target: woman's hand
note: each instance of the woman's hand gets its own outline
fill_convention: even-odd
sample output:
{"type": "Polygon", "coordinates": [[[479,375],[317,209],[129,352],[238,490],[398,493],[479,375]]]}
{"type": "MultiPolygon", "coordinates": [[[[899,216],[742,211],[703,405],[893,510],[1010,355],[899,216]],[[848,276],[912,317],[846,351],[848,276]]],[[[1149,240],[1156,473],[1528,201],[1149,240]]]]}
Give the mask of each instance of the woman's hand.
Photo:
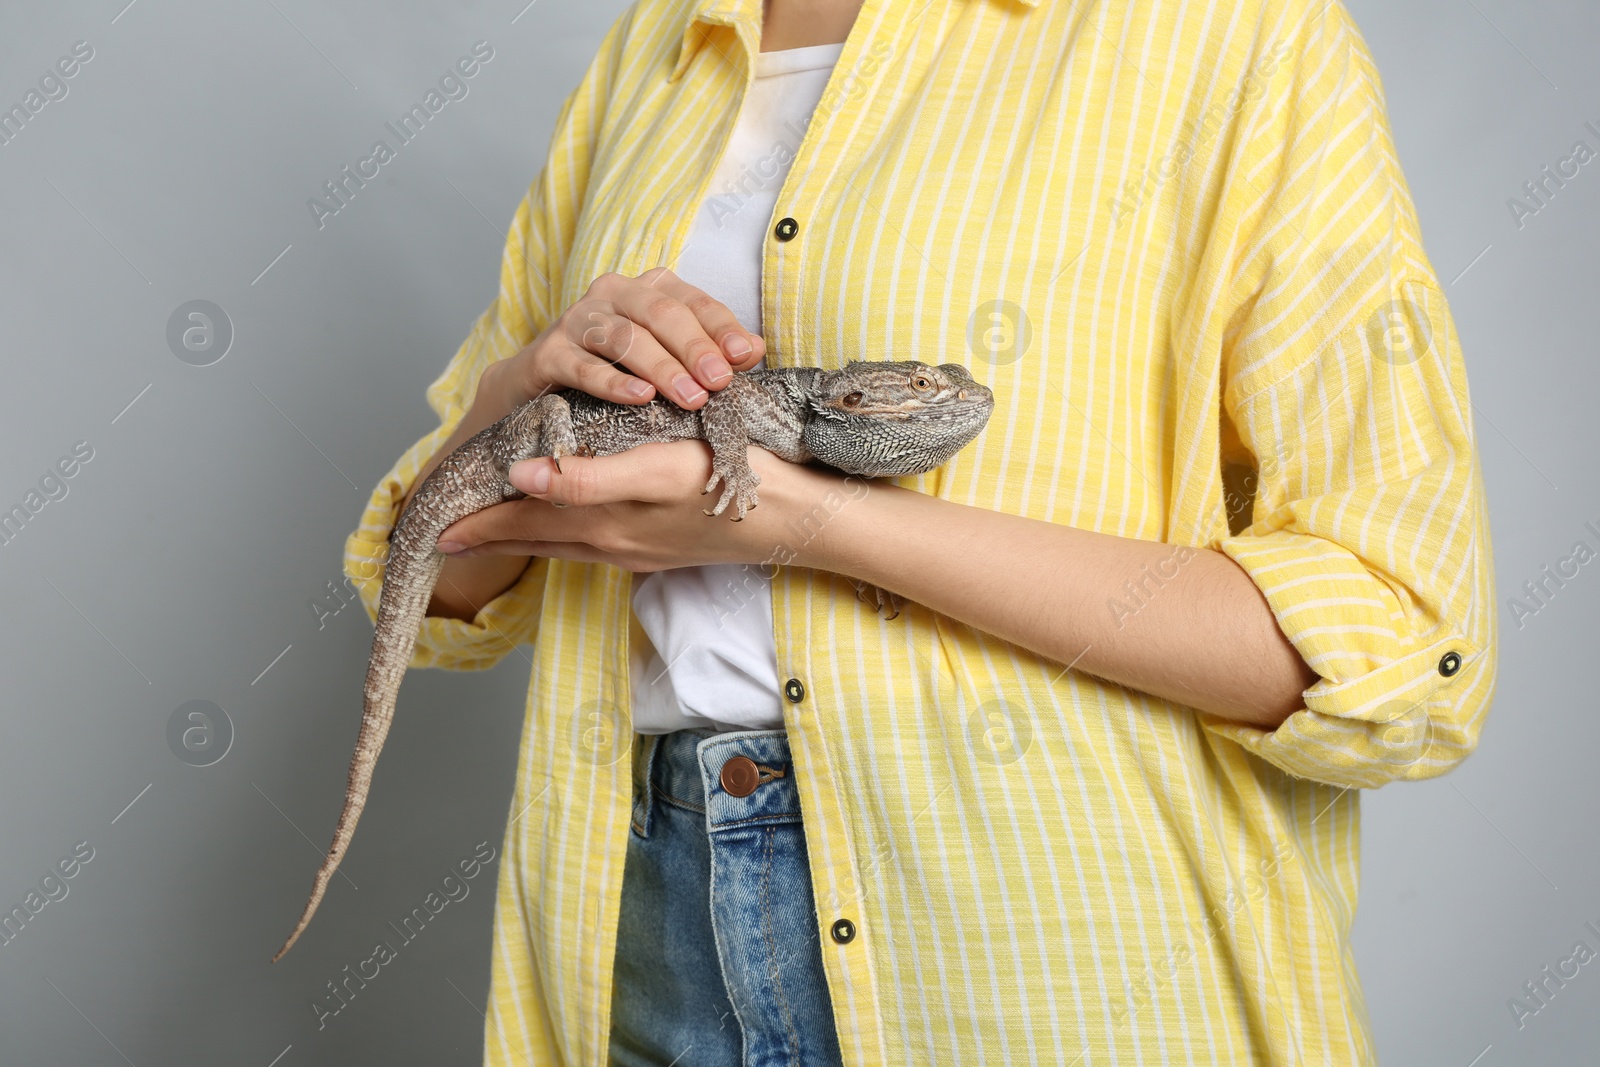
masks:
{"type": "Polygon", "coordinates": [[[642,405],[658,393],[687,409],[697,409],[708,400],[708,391],[725,388],[735,371],[747,369],[760,360],[766,351],[763,338],[746,330],[726,306],[665,268],[656,268],[634,277],[611,273],[595,279],[584,296],[566,310],[519,353],[486,369],[478,391],[500,418],[528,400],[555,389],[574,388],[617,403],[642,405]]]}
{"type": "Polygon", "coordinates": [[[438,548],[453,557],[535,556],[607,563],[637,572],[716,563],[801,563],[817,558],[830,519],[869,491],[864,480],[787,462],[756,446],[748,449],[750,464],[760,479],[760,503],[739,522],[731,520],[731,511],[711,518],[704,511],[715,498],[701,493],[711,473],[711,449],[701,441],[648,444],[615,455],[595,458],[562,458],[559,472],[549,459],[532,459],[512,465],[509,481],[530,498],[499,504],[462,519],[443,532],[438,548]]]}
{"type": "MultiPolygon", "coordinates": [[[[658,393],[688,409],[699,408],[710,397],[707,391],[725,388],[735,371],[751,368],[766,354],[763,338],[744,329],[727,307],[664,268],[655,268],[634,278],[610,273],[594,280],[587,292],[518,353],[485,369],[477,384],[473,403],[448,439],[420,471],[401,507],[430,472],[453,450],[530,399],[555,389],[574,388],[623,404],[644,404],[658,393]]],[[[427,614],[471,620],[483,606],[517,581],[529,562],[526,553],[519,558],[503,555],[484,559],[447,561],[427,614]]]]}

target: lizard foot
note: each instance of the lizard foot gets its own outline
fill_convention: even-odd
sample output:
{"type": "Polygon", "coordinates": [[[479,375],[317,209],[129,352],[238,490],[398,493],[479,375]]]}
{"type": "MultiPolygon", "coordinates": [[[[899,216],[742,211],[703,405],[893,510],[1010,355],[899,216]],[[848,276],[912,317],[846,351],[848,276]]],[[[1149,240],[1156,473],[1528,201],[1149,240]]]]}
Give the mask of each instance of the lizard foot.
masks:
{"type": "Polygon", "coordinates": [[[852,580],[852,584],[856,589],[859,600],[873,607],[875,612],[886,621],[891,621],[898,617],[904,602],[897,594],[881,589],[868,583],[852,580]],[[889,609],[889,614],[885,615],[885,609],[889,609]]]}
{"type": "Polygon", "coordinates": [[[710,509],[703,509],[707,516],[721,515],[731,502],[735,503],[736,513],[732,521],[741,521],[747,512],[757,506],[758,498],[755,487],[759,484],[761,478],[745,463],[726,462],[719,457],[714,457],[712,474],[701,495],[711,492],[720,481],[724,487],[716,505],[710,509]]]}

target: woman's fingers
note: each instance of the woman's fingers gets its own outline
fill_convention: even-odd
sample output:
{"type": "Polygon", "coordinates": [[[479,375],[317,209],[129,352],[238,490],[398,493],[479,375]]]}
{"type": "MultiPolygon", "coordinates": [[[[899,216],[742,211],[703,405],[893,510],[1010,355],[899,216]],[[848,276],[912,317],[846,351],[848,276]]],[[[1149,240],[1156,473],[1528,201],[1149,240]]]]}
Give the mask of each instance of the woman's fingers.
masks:
{"type": "Polygon", "coordinates": [[[443,531],[436,545],[438,551],[451,555],[483,551],[508,552],[515,544],[566,540],[582,541],[585,533],[582,524],[569,521],[564,512],[537,501],[518,500],[497,504],[461,519],[443,531]]]}
{"type": "Polygon", "coordinates": [[[595,514],[578,508],[632,501],[662,503],[694,497],[704,485],[711,469],[709,450],[702,442],[643,445],[609,457],[563,457],[559,468],[548,458],[529,459],[512,465],[508,479],[513,486],[534,499],[497,504],[460,520],[442,532],[438,549],[447,553],[497,542],[590,540],[595,532],[595,514]]]}
{"type": "Polygon", "coordinates": [[[766,354],[765,339],[744,329],[726,306],[665,269],[655,268],[636,278],[609,272],[593,281],[586,294],[513,357],[489,366],[479,384],[480,394],[487,387],[504,397],[507,410],[553,390],[572,388],[617,403],[644,404],[659,394],[687,409],[699,409],[709,398],[708,391],[726,387],[734,372],[754,367],[766,354]]]}
{"type": "Polygon", "coordinates": [[[735,370],[748,369],[766,354],[761,337],[746,330],[724,304],[681,279],[667,268],[655,268],[635,278],[614,274],[603,275],[592,284],[586,297],[568,314],[568,335],[581,348],[628,368],[685,407],[698,407],[706,398],[706,391],[725,387],[735,370]]]}
{"type": "MultiPolygon", "coordinates": [[[[693,314],[701,332],[712,341],[723,361],[734,370],[746,369],[760,358],[756,350],[760,337],[746,330],[727,306],[665,268],[657,268],[640,276],[640,281],[660,289],[676,299],[693,314]]],[[[682,359],[684,354],[671,343],[670,338],[664,338],[672,350],[682,359]]],[[[693,341],[694,335],[686,332],[685,338],[693,341]]]]}
{"type": "Polygon", "coordinates": [[[486,370],[479,389],[488,384],[505,394],[510,408],[556,389],[576,389],[615,403],[648,403],[658,394],[691,411],[709,401],[709,390],[723,389],[737,371],[748,370],[766,356],[766,340],[746,329],[726,306],[661,266],[632,278],[619,274],[602,274],[591,283],[588,292],[516,355],[486,370]]]}
{"type": "Polygon", "coordinates": [[[709,448],[700,442],[653,443],[607,457],[564,457],[558,466],[548,458],[531,459],[512,464],[507,479],[514,487],[536,499],[560,505],[579,507],[636,501],[660,503],[685,499],[702,488],[711,471],[709,448]]]}
{"type": "Polygon", "coordinates": [[[559,386],[577,389],[599,398],[627,404],[645,403],[655,396],[656,388],[644,378],[620,369],[612,363],[575,344],[563,344],[552,355],[551,372],[559,386]]]}
{"type": "Polygon", "coordinates": [[[467,557],[494,556],[532,556],[595,563],[613,562],[606,553],[584,542],[578,541],[549,541],[507,540],[486,542],[458,554],[467,557]]]}
{"type": "Polygon", "coordinates": [[[486,388],[498,388],[508,396],[507,410],[514,409],[529,400],[564,389],[576,389],[609,401],[625,404],[643,404],[654,398],[656,390],[649,382],[616,366],[570,341],[563,322],[558,321],[547,335],[542,335],[511,359],[492,364],[485,370],[479,386],[480,396],[486,388]]]}
{"type": "Polygon", "coordinates": [[[730,380],[733,372],[728,360],[701,322],[698,314],[687,305],[685,298],[695,300],[702,313],[711,314],[709,306],[667,271],[649,278],[641,277],[638,283],[621,287],[612,299],[623,314],[648,330],[667,352],[705,388],[720,388],[730,380]]]}
{"type": "MultiPolygon", "coordinates": [[[[585,298],[567,314],[567,335],[575,349],[589,353],[626,368],[684,408],[698,408],[708,397],[706,390],[658,340],[648,326],[640,323],[611,298],[585,298]]],[[[727,383],[723,378],[714,387],[727,383]]],[[[656,292],[658,298],[671,300],[656,292]]]]}

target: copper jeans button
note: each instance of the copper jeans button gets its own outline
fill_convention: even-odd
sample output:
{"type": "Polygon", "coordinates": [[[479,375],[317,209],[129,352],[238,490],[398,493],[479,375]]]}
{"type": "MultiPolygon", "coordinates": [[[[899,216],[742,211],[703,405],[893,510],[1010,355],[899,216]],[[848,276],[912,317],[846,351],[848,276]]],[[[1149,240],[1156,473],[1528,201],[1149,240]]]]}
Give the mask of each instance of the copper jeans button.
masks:
{"type": "Polygon", "coordinates": [[[720,770],[719,779],[724,790],[730,795],[736,797],[744,797],[753,793],[760,783],[760,773],[754,761],[742,755],[736,755],[725,762],[720,770]]]}

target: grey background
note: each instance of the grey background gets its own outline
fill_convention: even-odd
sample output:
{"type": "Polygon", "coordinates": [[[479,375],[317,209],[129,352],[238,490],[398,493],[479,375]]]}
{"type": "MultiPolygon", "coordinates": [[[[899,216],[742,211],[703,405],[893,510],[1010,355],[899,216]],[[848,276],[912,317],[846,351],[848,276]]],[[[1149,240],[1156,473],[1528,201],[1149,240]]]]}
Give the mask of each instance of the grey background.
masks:
{"type": "MultiPolygon", "coordinates": [[[[96,855],[0,955],[0,1064],[478,1063],[496,864],[319,1033],[309,1002],[483,840],[498,849],[510,794],[529,661],[517,654],[486,674],[413,673],[356,845],[309,934],[280,965],[266,963],[296,915],[340,802],[371,630],[358,605],[321,621],[311,606],[340,575],[341,546],[375,480],[433,421],[422,395],[495,291],[504,224],[541,163],[555,112],[623,4],[618,0],[421,4],[114,0],[0,6],[0,104],[10,106],[79,39],[96,54],[0,155],[0,510],[12,506],[79,440],[95,455],[0,555],[5,640],[0,643],[0,911],[15,905],[80,840],[96,855]],[[480,39],[496,50],[469,88],[319,231],[304,203],[480,39]],[[202,368],[177,360],[165,341],[170,313],[194,298],[221,305],[236,334],[225,359],[202,368]],[[191,699],[220,704],[235,732],[226,756],[209,767],[186,766],[168,746],[168,718],[191,699]]],[[[1600,961],[1590,964],[1519,1030],[1506,1002],[1600,923],[1600,738],[1594,689],[1600,562],[1588,566],[1519,630],[1505,601],[1600,523],[1595,353],[1600,161],[1591,164],[1520,230],[1505,202],[1600,121],[1600,8],[1579,0],[1352,0],[1385,79],[1396,142],[1464,340],[1490,497],[1502,627],[1500,687],[1479,752],[1448,778],[1367,793],[1356,955],[1385,1063],[1456,1065],[1585,1063],[1600,1060],[1600,961]]]]}

